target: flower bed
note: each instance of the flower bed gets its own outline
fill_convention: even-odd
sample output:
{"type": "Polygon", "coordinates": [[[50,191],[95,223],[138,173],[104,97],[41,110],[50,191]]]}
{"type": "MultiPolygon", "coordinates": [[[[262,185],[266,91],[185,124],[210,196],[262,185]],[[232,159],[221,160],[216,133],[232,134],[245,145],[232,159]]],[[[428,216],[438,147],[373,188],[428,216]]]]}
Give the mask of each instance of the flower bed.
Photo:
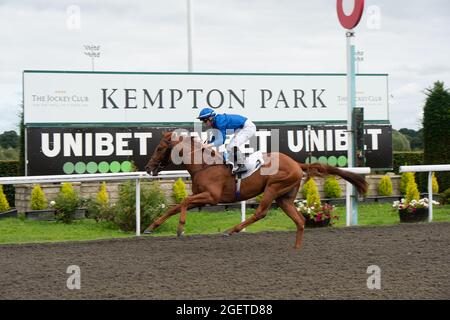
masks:
{"type": "MultiPolygon", "coordinates": [[[[405,199],[401,199],[401,201],[394,201],[393,206],[394,210],[398,210],[399,216],[401,222],[415,222],[426,221],[428,217],[428,212],[429,202],[428,198],[424,198],[417,200],[412,199],[409,203],[405,199]]],[[[439,203],[433,200],[432,204],[438,205],[439,203]]]]}
{"type": "Polygon", "coordinates": [[[336,209],[334,205],[327,204],[327,203],[323,204],[319,203],[314,205],[308,206],[306,200],[302,200],[304,201],[297,202],[297,209],[305,218],[305,226],[313,228],[318,227],[323,227],[331,225],[334,223],[333,220],[338,219],[338,215],[333,215],[336,209]]]}

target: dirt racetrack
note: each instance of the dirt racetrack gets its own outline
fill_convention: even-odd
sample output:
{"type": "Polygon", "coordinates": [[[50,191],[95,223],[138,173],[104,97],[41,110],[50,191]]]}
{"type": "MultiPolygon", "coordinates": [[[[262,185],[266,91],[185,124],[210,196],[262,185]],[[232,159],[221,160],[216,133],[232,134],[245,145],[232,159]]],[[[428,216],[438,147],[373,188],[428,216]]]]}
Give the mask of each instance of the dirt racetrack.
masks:
{"type": "Polygon", "coordinates": [[[199,236],[188,236],[183,239],[148,237],[120,240],[109,240],[50,244],[0,245],[0,299],[359,299],[450,299],[450,223],[421,223],[379,227],[366,227],[306,229],[302,251],[292,250],[295,237],[294,232],[268,232],[253,234],[245,233],[226,238],[221,235],[199,236]],[[69,276],[66,272],[68,265],[78,265],[81,269],[81,290],[67,290],[66,283],[69,276]],[[369,290],[366,284],[369,276],[366,272],[369,265],[378,265],[381,270],[381,290],[369,290]]]}

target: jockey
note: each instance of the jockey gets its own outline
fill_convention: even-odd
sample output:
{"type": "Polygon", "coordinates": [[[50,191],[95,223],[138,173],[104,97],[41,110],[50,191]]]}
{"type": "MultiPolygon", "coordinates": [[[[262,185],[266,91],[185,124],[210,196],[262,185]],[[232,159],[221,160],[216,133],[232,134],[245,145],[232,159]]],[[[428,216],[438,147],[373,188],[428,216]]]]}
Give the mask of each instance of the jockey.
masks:
{"type": "Polygon", "coordinates": [[[230,130],[234,130],[234,135],[229,143],[226,147],[227,155],[233,155],[232,160],[227,159],[227,164],[232,164],[232,175],[246,170],[245,169],[244,158],[239,148],[243,144],[247,143],[250,138],[254,136],[256,132],[256,128],[255,124],[244,116],[232,114],[216,114],[214,110],[210,108],[203,108],[197,118],[203,121],[208,126],[215,129],[218,129],[220,132],[219,136],[213,136],[208,142],[207,146],[215,146],[217,147],[225,143],[227,129],[230,130]]]}

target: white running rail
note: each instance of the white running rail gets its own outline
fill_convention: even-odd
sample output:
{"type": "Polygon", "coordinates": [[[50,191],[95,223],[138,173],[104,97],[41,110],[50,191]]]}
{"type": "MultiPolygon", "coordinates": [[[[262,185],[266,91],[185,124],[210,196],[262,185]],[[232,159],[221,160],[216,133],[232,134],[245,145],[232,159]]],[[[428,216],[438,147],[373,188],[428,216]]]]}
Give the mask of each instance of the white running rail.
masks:
{"type": "Polygon", "coordinates": [[[400,172],[428,172],[428,195],[429,199],[428,220],[430,222],[432,222],[433,216],[433,207],[432,203],[433,199],[432,184],[432,173],[434,172],[445,171],[450,171],[450,164],[443,164],[441,165],[422,165],[404,166],[400,166],[400,172]]]}

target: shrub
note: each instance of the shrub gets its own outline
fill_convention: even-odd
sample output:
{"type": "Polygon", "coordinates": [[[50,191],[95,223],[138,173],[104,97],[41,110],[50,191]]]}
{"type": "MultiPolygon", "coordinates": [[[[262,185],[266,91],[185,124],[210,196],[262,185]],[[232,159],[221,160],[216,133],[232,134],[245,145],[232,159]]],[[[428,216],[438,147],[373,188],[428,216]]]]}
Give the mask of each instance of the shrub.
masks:
{"type": "MultiPolygon", "coordinates": [[[[427,97],[423,110],[423,126],[424,152],[424,164],[445,164],[450,163],[450,153],[448,149],[450,142],[450,90],[445,86],[444,82],[436,81],[431,88],[426,88],[425,93],[427,97]]],[[[445,190],[450,187],[450,172],[439,172],[437,176],[439,180],[441,187],[445,190]]]]}
{"type": "Polygon", "coordinates": [[[330,176],[325,180],[324,187],[324,192],[326,197],[329,198],[340,198],[342,194],[342,190],[335,176],[330,176]]]}
{"type": "Polygon", "coordinates": [[[303,188],[304,191],[306,189],[305,195],[307,203],[307,206],[311,206],[320,205],[320,194],[319,194],[317,186],[314,180],[311,178],[306,182],[303,188]]]}
{"type": "Polygon", "coordinates": [[[264,195],[264,192],[260,194],[254,198],[257,203],[260,203],[264,195]]]}
{"type": "Polygon", "coordinates": [[[73,221],[75,212],[77,208],[78,208],[80,204],[80,200],[78,196],[73,188],[72,184],[68,183],[63,183],[60,192],[57,197],[55,206],[56,210],[56,216],[57,220],[66,223],[70,223],[73,221]]]}
{"type": "Polygon", "coordinates": [[[405,195],[408,184],[410,180],[415,180],[415,176],[413,172],[404,172],[403,174],[402,172],[400,183],[400,191],[402,195],[405,195]]]}
{"type": "MultiPolygon", "coordinates": [[[[0,177],[11,177],[18,176],[19,174],[19,161],[8,161],[0,160],[0,177]]],[[[9,203],[11,203],[11,204],[15,202],[15,189],[13,185],[4,185],[3,188],[5,194],[7,198],[9,203]]]]}
{"type": "Polygon", "coordinates": [[[97,194],[96,199],[98,203],[102,206],[106,206],[105,207],[109,205],[109,195],[106,189],[106,184],[104,181],[101,186],[100,190],[97,194]]]}
{"type": "Polygon", "coordinates": [[[186,190],[186,186],[184,182],[180,177],[173,185],[173,196],[177,204],[181,203],[188,195],[187,191],[186,190]]]}
{"type": "Polygon", "coordinates": [[[106,184],[104,181],[101,186],[99,191],[94,199],[87,199],[84,204],[87,210],[87,214],[89,218],[94,218],[97,222],[102,221],[110,221],[110,222],[114,221],[115,213],[115,208],[110,203],[109,199],[109,195],[106,189],[106,184]]]}
{"type": "MultiPolygon", "coordinates": [[[[146,186],[142,184],[141,189],[141,228],[147,227],[152,223],[160,216],[164,213],[166,206],[166,201],[164,192],[160,189],[159,182],[155,181],[146,186]]],[[[126,231],[130,231],[135,230],[136,226],[135,221],[135,182],[127,182],[120,186],[118,201],[115,207],[115,214],[114,223],[118,225],[121,230],[126,231]]]]}
{"type": "Polygon", "coordinates": [[[440,200],[439,202],[444,205],[445,204],[449,204],[450,202],[450,188],[447,189],[443,192],[440,194],[440,200]]]}
{"type": "Polygon", "coordinates": [[[432,192],[435,194],[439,193],[439,187],[437,179],[433,171],[432,176],[432,192]]]}
{"type": "Polygon", "coordinates": [[[47,208],[48,204],[48,202],[42,189],[39,185],[35,185],[32,191],[31,196],[31,209],[34,210],[42,210],[47,208]]]}
{"type": "Polygon", "coordinates": [[[4,186],[0,185],[0,212],[2,212],[6,211],[10,209],[10,206],[6,197],[3,191],[3,187],[4,186]]]}
{"type": "Polygon", "coordinates": [[[419,191],[418,190],[417,185],[414,178],[408,181],[408,184],[406,188],[406,193],[405,200],[407,204],[414,200],[418,201],[420,197],[419,191]]]}
{"type": "Polygon", "coordinates": [[[309,181],[313,179],[312,178],[308,178],[304,183],[301,189],[302,197],[304,199],[306,199],[308,192],[309,187],[310,189],[310,185],[309,181]]]}
{"type": "Polygon", "coordinates": [[[382,177],[378,186],[378,194],[381,196],[391,196],[393,192],[393,188],[392,184],[391,179],[388,175],[386,175],[382,177]]]}

